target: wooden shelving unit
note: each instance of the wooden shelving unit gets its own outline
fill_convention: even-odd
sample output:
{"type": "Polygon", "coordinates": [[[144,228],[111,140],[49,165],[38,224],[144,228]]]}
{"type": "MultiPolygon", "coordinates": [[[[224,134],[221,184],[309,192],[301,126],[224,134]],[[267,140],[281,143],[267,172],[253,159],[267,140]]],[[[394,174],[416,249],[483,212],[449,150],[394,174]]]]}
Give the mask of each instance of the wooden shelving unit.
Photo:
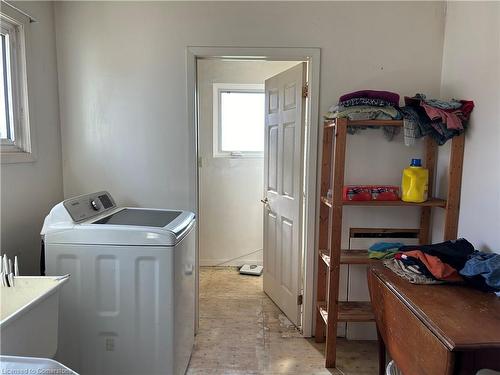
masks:
{"type": "MultiPolygon", "coordinates": [[[[339,204],[344,205],[361,206],[415,206],[436,207],[440,207],[445,208],[447,204],[446,200],[434,198],[429,198],[426,202],[418,203],[400,201],[343,201],[339,204]]],[[[333,205],[333,201],[325,197],[321,197],[321,202],[330,207],[333,205]]]]}
{"type": "MultiPolygon", "coordinates": [[[[346,250],[341,248],[342,216],[344,206],[357,206],[376,207],[387,206],[402,207],[409,206],[420,207],[419,243],[430,243],[430,229],[431,209],[436,208],[445,209],[444,240],[456,239],[457,235],[459,206],[464,145],[464,135],[457,136],[452,139],[449,169],[447,199],[431,198],[423,203],[411,203],[400,201],[342,201],[345,167],[347,126],[403,126],[403,121],[350,121],[346,119],[338,119],[334,121],[328,121],[324,123],[322,159],[319,229],[318,267],[317,280],[317,306],[315,338],[317,342],[326,342],[326,368],[333,368],[336,364],[336,339],[338,322],[368,322],[374,320],[370,302],[352,301],[338,301],[340,268],[340,264],[368,264],[372,262],[368,257],[368,250],[346,250]],[[328,198],[328,192],[331,188],[333,198],[328,198]]],[[[433,186],[436,168],[438,147],[431,138],[426,137],[424,165],[429,171],[429,192],[433,193],[433,186]]]]}

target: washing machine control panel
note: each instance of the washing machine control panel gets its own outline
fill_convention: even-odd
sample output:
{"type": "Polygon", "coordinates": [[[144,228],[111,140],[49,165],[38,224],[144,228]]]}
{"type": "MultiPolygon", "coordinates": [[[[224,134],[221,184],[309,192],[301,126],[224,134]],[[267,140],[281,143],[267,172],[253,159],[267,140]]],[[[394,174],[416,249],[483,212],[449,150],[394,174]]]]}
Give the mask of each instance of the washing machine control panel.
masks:
{"type": "Polygon", "coordinates": [[[64,201],[63,204],[70,215],[74,222],[79,222],[91,219],[103,213],[116,208],[116,205],[113,199],[109,193],[105,191],[100,191],[102,192],[93,193],[69,199],[64,201]]]}

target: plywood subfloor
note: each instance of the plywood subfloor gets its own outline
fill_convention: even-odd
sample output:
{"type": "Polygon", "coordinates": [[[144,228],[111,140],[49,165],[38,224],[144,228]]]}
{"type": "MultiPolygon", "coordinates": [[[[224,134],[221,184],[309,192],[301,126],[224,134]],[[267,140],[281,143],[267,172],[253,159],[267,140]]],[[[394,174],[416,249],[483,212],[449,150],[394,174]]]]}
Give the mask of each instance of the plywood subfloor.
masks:
{"type": "Polygon", "coordinates": [[[340,338],[337,354],[339,371],[324,369],[324,344],[316,344],[313,339],[304,339],[277,307],[262,291],[262,277],[244,276],[238,274],[236,269],[231,267],[202,267],[200,275],[200,326],[187,375],[219,375],[288,374],[292,375],[321,374],[353,374],[360,375],[377,374],[377,348],[375,342],[365,341],[348,341],[340,338]]]}

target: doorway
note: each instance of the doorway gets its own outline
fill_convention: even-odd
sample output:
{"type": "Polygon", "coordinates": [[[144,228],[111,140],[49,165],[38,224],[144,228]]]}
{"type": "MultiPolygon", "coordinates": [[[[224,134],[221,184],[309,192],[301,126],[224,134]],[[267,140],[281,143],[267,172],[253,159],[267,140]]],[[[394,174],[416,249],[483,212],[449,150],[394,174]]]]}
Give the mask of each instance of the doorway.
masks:
{"type": "MultiPolygon", "coordinates": [[[[194,94],[189,101],[190,115],[193,108],[192,120],[195,126],[198,152],[196,173],[198,185],[198,267],[213,266],[239,266],[243,264],[265,264],[263,253],[263,219],[266,208],[258,202],[263,198],[264,143],[262,123],[259,131],[252,131],[253,115],[264,112],[264,80],[305,62],[304,79],[308,81],[310,92],[307,105],[302,109],[308,120],[303,123],[303,154],[299,159],[304,172],[301,176],[301,216],[294,229],[302,234],[297,237],[301,251],[300,260],[301,272],[290,276],[296,277],[295,283],[300,286],[300,298],[295,299],[300,308],[300,320],[293,321],[306,337],[312,334],[314,253],[315,243],[315,217],[317,126],[317,108],[319,65],[319,49],[244,49],[195,47],[188,49],[188,89],[193,89],[194,94]],[[233,129],[236,122],[238,129],[233,129]]],[[[279,306],[279,301],[267,291],[279,306]]]]}

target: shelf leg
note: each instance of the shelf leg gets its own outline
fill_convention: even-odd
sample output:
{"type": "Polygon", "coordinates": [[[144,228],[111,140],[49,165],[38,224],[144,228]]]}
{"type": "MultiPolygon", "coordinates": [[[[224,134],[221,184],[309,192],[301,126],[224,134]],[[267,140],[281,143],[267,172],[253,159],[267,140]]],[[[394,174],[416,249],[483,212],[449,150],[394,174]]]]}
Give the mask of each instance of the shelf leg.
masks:
{"type": "MultiPolygon", "coordinates": [[[[429,174],[428,187],[429,196],[434,196],[434,184],[436,169],[437,161],[437,157],[438,147],[435,141],[430,137],[425,137],[425,166],[428,170],[429,174]]],[[[419,244],[427,244],[431,242],[431,213],[432,211],[430,207],[422,207],[421,210],[420,226],[419,239],[419,244]]]]}
{"type": "Polygon", "coordinates": [[[458,226],[460,202],[461,183],[462,177],[465,137],[463,133],[462,135],[453,138],[452,141],[449,166],[447,204],[445,218],[444,240],[452,240],[457,238],[458,232],[458,226]]]}

